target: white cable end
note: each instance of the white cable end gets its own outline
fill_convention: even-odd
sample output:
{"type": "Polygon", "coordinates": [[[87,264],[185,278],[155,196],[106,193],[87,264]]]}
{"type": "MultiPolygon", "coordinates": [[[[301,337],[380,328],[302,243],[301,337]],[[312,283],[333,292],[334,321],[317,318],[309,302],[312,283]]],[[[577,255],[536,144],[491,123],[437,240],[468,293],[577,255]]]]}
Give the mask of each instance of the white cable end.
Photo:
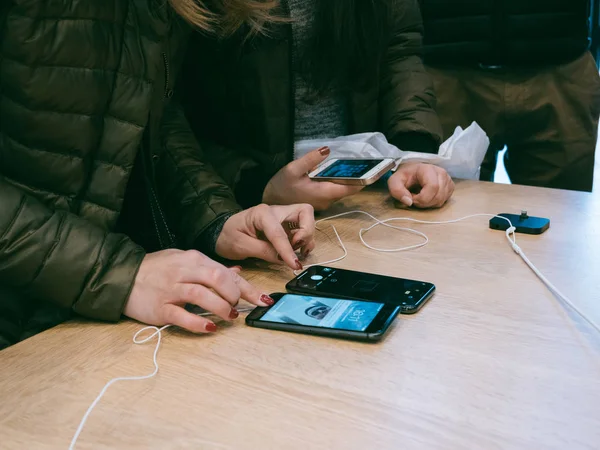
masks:
{"type": "Polygon", "coordinates": [[[507,234],[511,234],[515,232],[516,232],[516,228],[513,226],[511,226],[506,230],[507,234]]]}

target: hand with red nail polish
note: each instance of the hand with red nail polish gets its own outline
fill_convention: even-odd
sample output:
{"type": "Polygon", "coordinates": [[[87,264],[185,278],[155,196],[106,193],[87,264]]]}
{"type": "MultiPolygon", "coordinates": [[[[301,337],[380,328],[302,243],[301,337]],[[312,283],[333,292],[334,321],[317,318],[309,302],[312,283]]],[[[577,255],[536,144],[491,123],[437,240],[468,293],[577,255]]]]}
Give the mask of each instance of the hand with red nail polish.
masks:
{"type": "Polygon", "coordinates": [[[327,209],[336,201],[360,191],[363,187],[357,186],[348,186],[327,182],[311,180],[307,175],[330,156],[330,148],[322,147],[307,154],[301,158],[288,164],[273,176],[263,191],[263,203],[274,205],[284,205],[298,203],[307,203],[313,206],[316,210],[321,211],[327,209]]]}
{"type": "Polygon", "coordinates": [[[193,304],[226,320],[234,320],[240,315],[235,308],[241,297],[254,305],[269,306],[269,297],[259,291],[240,276],[237,267],[227,268],[197,251],[186,251],[170,249],[146,255],[140,267],[131,293],[124,309],[124,315],[147,324],[159,326],[171,324],[196,333],[216,332],[217,328],[214,322],[205,317],[201,317],[186,310],[185,304],[193,304]]]}
{"type": "Polygon", "coordinates": [[[216,243],[216,251],[219,256],[231,260],[240,260],[251,257],[275,263],[283,262],[294,270],[301,270],[302,266],[295,251],[310,252],[315,246],[314,234],[315,230],[314,210],[311,205],[299,205],[274,206],[260,205],[234,215],[226,221],[216,243]]]}

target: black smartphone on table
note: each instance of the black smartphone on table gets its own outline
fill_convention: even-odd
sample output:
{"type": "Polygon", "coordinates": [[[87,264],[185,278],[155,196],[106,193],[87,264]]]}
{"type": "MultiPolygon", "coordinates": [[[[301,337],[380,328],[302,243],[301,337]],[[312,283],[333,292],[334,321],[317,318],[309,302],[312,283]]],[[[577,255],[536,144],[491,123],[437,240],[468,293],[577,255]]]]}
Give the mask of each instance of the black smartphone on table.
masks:
{"type": "Polygon", "coordinates": [[[286,285],[286,289],[290,292],[312,295],[363,300],[400,306],[400,314],[413,314],[419,311],[432,296],[435,291],[434,284],[427,282],[392,277],[322,266],[313,266],[304,271],[286,285]]]}
{"type": "Polygon", "coordinates": [[[366,341],[376,341],[381,339],[401,309],[398,305],[391,305],[383,303],[286,293],[278,293],[270,295],[276,302],[270,307],[257,307],[246,318],[246,324],[253,327],[278,330],[366,341]]]}

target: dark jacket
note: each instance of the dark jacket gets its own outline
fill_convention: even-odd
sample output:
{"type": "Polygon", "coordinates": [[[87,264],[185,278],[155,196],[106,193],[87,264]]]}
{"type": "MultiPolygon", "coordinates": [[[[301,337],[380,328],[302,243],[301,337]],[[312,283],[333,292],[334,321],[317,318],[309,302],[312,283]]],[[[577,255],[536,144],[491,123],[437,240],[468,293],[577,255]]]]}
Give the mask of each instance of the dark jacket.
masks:
{"type": "Polygon", "coordinates": [[[508,65],[516,66],[551,65],[569,62],[581,56],[589,46],[589,17],[590,9],[589,0],[420,0],[424,22],[425,62],[432,65],[474,65],[479,64],[491,66],[508,65]]]}
{"type": "MultiPolygon", "coordinates": [[[[282,24],[270,30],[267,36],[246,40],[235,38],[220,41],[200,34],[195,35],[190,45],[183,75],[184,106],[189,120],[203,147],[205,153],[221,176],[236,189],[236,196],[243,206],[250,206],[259,202],[265,185],[272,175],[293,159],[295,94],[293,81],[291,24],[282,24]]],[[[436,152],[441,141],[441,128],[434,109],[435,101],[431,80],[424,69],[421,58],[422,23],[416,0],[403,1],[385,58],[373,72],[372,80],[365,89],[350,93],[350,119],[349,128],[351,133],[382,131],[390,142],[403,149],[436,152]]]]}
{"type": "Polygon", "coordinates": [[[0,15],[0,320],[0,334],[9,334],[14,342],[31,317],[36,304],[45,303],[95,319],[119,320],[145,251],[130,238],[114,231],[133,230],[137,212],[152,203],[156,219],[151,226],[161,232],[162,247],[172,245],[172,235],[176,235],[182,248],[195,247],[202,232],[220,216],[239,209],[228,188],[201,160],[201,152],[175,99],[172,90],[187,33],[183,24],[176,22],[162,0],[81,1],[3,0],[0,15]],[[129,214],[122,215],[124,200],[130,205],[129,214]]]}

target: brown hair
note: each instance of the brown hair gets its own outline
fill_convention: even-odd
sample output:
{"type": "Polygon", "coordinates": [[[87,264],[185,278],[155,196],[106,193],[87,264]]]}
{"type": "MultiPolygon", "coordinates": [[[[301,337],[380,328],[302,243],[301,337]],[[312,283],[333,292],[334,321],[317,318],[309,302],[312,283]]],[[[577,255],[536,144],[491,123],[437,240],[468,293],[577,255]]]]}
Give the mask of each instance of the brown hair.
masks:
{"type": "Polygon", "coordinates": [[[233,34],[244,25],[248,26],[250,34],[259,34],[264,32],[265,25],[271,22],[280,22],[282,19],[273,14],[273,10],[279,5],[279,0],[208,0],[168,0],[172,7],[181,17],[197,29],[225,36],[233,34]]]}

